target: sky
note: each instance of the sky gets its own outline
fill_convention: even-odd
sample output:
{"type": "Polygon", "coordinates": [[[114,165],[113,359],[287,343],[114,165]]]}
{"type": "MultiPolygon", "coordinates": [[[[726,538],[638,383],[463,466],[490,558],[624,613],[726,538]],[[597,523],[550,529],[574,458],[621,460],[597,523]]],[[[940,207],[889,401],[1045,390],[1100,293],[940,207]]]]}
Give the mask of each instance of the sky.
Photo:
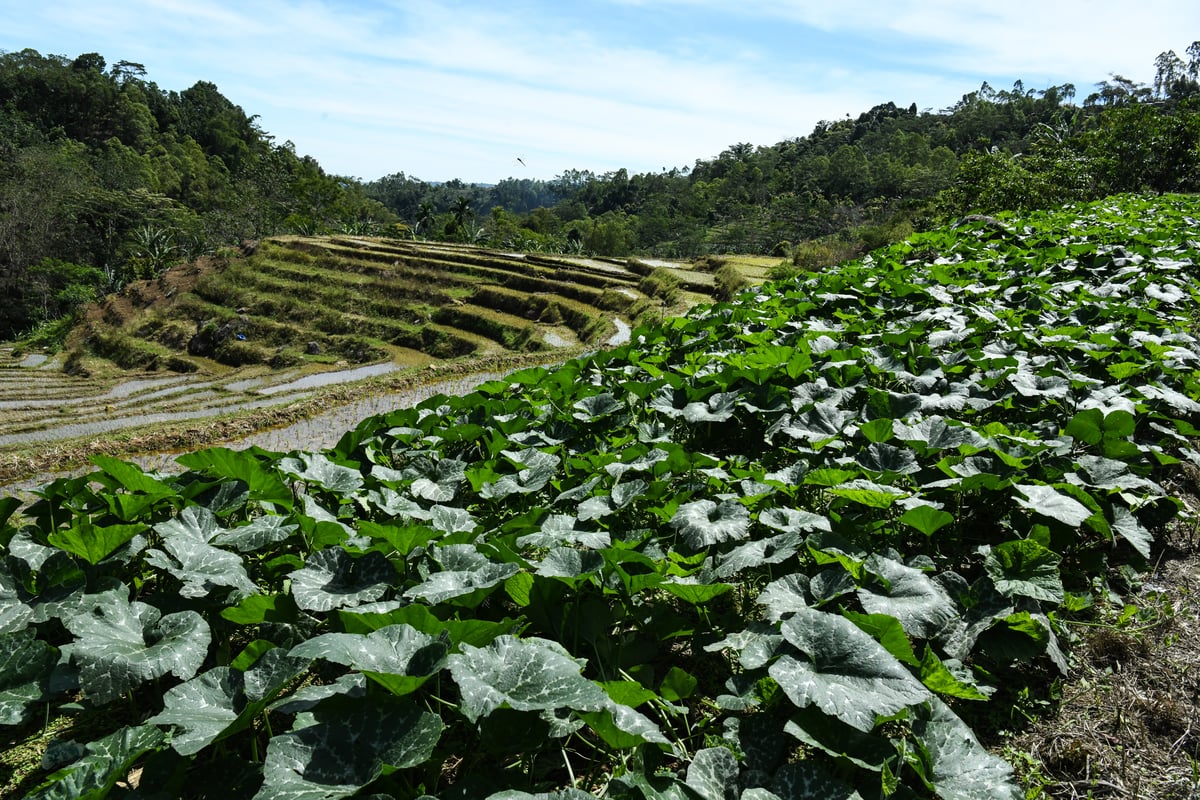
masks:
{"type": "Polygon", "coordinates": [[[1180,56],[1200,34],[1200,3],[1190,0],[1011,0],[983,3],[958,0],[324,0],[0,0],[0,49],[67,56],[98,52],[111,65],[121,60],[140,63],[160,89],[181,91],[202,80],[211,82],[280,143],[291,140],[298,154],[313,156],[328,173],[369,180],[401,172],[421,180],[493,183],[506,178],[551,179],[569,170],[649,172],[688,167],[742,141],[760,147],[809,134],[818,122],[856,116],[883,102],[940,112],[985,82],[1006,90],[1019,78],[1027,90],[1074,83],[1078,103],[1113,73],[1150,85],[1157,54],[1173,48],[1180,56]]]}

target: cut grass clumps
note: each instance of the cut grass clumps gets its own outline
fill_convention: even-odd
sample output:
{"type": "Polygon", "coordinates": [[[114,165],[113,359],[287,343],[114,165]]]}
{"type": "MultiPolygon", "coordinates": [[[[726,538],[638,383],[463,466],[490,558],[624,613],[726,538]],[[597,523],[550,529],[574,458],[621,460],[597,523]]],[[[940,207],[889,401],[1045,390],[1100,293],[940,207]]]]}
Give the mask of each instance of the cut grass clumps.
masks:
{"type": "Polygon", "coordinates": [[[649,297],[654,298],[667,305],[671,305],[678,299],[681,282],[679,276],[669,269],[660,267],[654,269],[651,273],[640,281],[638,287],[639,291],[649,297]]]}
{"type": "Polygon", "coordinates": [[[195,366],[171,351],[156,343],[123,332],[106,329],[95,329],[91,335],[86,338],[86,345],[95,354],[112,362],[123,369],[136,370],[154,370],[184,366],[184,371],[190,372],[195,370],[195,366]]]}

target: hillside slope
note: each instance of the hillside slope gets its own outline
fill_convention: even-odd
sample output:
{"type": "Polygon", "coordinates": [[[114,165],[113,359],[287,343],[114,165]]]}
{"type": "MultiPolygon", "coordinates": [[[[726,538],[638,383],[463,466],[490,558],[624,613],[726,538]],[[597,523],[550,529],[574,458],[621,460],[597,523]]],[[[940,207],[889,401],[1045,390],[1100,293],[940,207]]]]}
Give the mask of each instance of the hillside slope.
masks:
{"type": "MultiPolygon", "coordinates": [[[[209,442],[288,421],[352,397],[345,385],[374,376],[388,381],[360,391],[402,388],[444,376],[562,360],[587,349],[620,342],[641,318],[658,318],[713,299],[714,275],[683,263],[502,253],[475,247],[356,237],[279,237],[177,266],[152,280],[135,282],[91,307],[71,338],[73,350],[65,359],[66,374],[53,368],[63,360],[21,369],[22,358],[5,358],[1,369],[0,482],[48,463],[60,468],[91,452],[128,453],[209,442]],[[315,394],[331,390],[340,395],[317,403],[315,394]]],[[[762,273],[744,262],[738,268],[751,280],[762,273]]]]}

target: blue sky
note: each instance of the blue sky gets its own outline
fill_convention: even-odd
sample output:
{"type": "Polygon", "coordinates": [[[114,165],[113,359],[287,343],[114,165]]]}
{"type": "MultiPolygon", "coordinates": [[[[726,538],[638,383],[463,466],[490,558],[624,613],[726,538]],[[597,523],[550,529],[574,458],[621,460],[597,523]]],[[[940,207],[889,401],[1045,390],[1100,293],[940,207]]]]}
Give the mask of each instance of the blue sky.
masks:
{"type": "Polygon", "coordinates": [[[111,64],[123,59],[143,64],[161,89],[182,90],[201,80],[211,81],[280,142],[288,140],[332,173],[369,180],[399,171],[422,179],[494,182],[507,177],[549,179],[569,169],[644,172],[692,165],[742,141],[762,146],[811,133],[816,122],[854,116],[883,101],[940,111],[986,81],[1001,89],[1021,78],[1027,89],[1074,82],[1081,100],[1112,72],[1151,84],[1155,56],[1170,48],[1181,54],[1200,34],[1200,2],[1157,0],[1113,0],[1012,0],[980,4],[959,0],[515,0],[118,0],[0,0],[0,50],[62,55],[98,52],[111,64]]]}

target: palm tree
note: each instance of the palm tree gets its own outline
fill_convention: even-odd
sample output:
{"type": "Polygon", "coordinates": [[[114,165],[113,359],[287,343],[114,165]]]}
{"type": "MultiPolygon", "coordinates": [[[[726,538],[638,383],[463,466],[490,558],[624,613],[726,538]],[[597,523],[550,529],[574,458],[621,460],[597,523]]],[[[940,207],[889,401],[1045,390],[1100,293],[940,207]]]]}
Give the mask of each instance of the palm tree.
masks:
{"type": "Polygon", "coordinates": [[[435,220],[435,212],[433,204],[429,201],[424,201],[419,204],[417,211],[415,229],[418,232],[424,234],[433,224],[435,220]]]}

